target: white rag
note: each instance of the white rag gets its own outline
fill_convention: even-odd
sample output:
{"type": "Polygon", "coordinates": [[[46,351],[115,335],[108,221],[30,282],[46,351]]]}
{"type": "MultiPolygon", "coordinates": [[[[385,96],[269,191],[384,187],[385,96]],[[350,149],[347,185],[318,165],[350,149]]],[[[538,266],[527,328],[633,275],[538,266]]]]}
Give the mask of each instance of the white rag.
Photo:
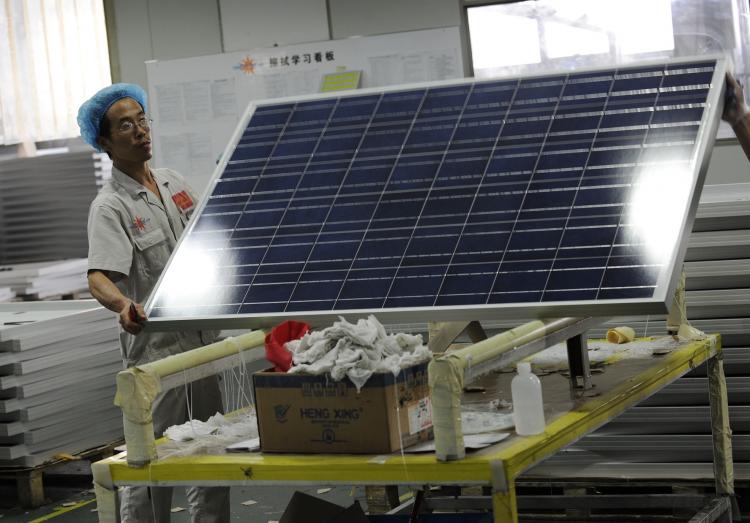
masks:
{"type": "Polygon", "coordinates": [[[257,435],[257,422],[254,414],[232,418],[225,418],[221,413],[217,413],[204,422],[200,420],[194,419],[178,425],[173,425],[166,429],[164,435],[171,440],[181,442],[199,439],[214,435],[225,436],[230,438],[239,437],[245,438],[251,436],[257,435]]]}
{"type": "Polygon", "coordinates": [[[164,433],[168,440],[157,446],[158,458],[163,459],[170,457],[197,455],[208,455],[223,454],[227,446],[253,438],[258,437],[258,431],[257,420],[254,411],[250,410],[244,413],[230,417],[225,417],[221,414],[217,413],[206,421],[192,420],[179,425],[170,426],[164,433]]]}
{"type": "Polygon", "coordinates": [[[371,314],[367,319],[361,319],[354,325],[341,318],[330,327],[322,330],[308,333],[300,339],[287,342],[284,346],[293,354],[293,365],[288,373],[322,374],[329,373],[334,380],[339,381],[346,375],[359,391],[373,373],[390,372],[396,377],[402,369],[432,359],[432,353],[423,342],[421,335],[415,335],[400,333],[388,335],[383,325],[371,314]]]}

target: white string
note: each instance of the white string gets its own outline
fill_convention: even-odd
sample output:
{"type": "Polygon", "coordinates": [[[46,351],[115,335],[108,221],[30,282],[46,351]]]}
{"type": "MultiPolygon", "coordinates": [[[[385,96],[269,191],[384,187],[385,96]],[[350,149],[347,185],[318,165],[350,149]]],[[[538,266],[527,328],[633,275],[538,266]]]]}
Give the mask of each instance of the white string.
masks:
{"type": "Polygon", "coordinates": [[[648,337],[648,332],[650,316],[648,315],[647,314],[645,327],[644,334],[644,338],[647,337],[648,337]]]}
{"type": "MultiPolygon", "coordinates": [[[[226,378],[225,391],[226,389],[225,395],[227,402],[227,412],[232,412],[237,410],[239,404],[237,395],[234,389],[238,381],[236,367],[232,367],[223,372],[226,378]]],[[[240,352],[240,347],[236,342],[234,337],[228,337],[224,340],[231,345],[234,345],[239,355],[240,352]]]]}
{"type": "Polygon", "coordinates": [[[244,375],[244,371],[242,367],[242,362],[240,357],[240,365],[236,368],[237,384],[238,382],[237,393],[237,399],[235,405],[237,410],[243,408],[244,404],[243,400],[244,396],[244,384],[245,380],[244,375]]]}
{"type": "Polygon", "coordinates": [[[234,369],[229,369],[224,371],[224,396],[227,400],[228,405],[232,400],[232,374],[234,371],[234,369]]]}
{"type": "Polygon", "coordinates": [[[251,399],[248,395],[246,389],[252,383],[249,379],[244,356],[244,351],[234,338],[230,337],[225,340],[236,347],[239,360],[239,366],[229,369],[228,373],[226,396],[229,404],[228,411],[238,410],[252,405],[251,399]],[[231,378],[228,376],[231,371],[231,378]],[[236,386],[236,390],[232,389],[236,386]]]}
{"type": "Polygon", "coordinates": [[[240,366],[241,382],[241,392],[245,402],[241,404],[240,408],[250,407],[252,403],[250,399],[247,395],[245,391],[246,383],[251,384],[250,380],[248,378],[248,374],[246,366],[246,362],[244,358],[244,351],[240,350],[239,352],[239,356],[241,364],[240,366]]]}
{"type": "Polygon", "coordinates": [[[222,380],[222,403],[226,411],[230,412],[230,407],[227,386],[228,372],[226,369],[221,372],[222,380]]]}
{"type": "Polygon", "coordinates": [[[240,368],[239,371],[239,378],[237,379],[237,383],[236,398],[235,405],[238,406],[241,404],[241,400],[242,388],[243,384],[241,380],[242,380],[242,372],[240,368]]]}
{"type": "Polygon", "coordinates": [[[231,368],[224,371],[225,381],[224,387],[225,389],[226,408],[227,412],[231,412],[235,409],[234,394],[234,385],[233,385],[235,377],[234,376],[235,368],[231,368]]]}
{"type": "Polygon", "coordinates": [[[226,383],[225,376],[226,378],[226,373],[223,369],[220,374],[221,378],[221,390],[222,404],[226,410],[227,407],[228,409],[228,403],[226,399],[226,383]]]}
{"type": "Polygon", "coordinates": [[[236,405],[234,395],[234,384],[236,369],[232,368],[227,370],[227,380],[228,378],[227,387],[227,399],[230,406],[229,412],[230,412],[236,409],[236,405]]]}
{"type": "Polygon", "coordinates": [[[198,436],[194,429],[192,411],[192,394],[190,394],[192,387],[192,382],[189,390],[188,385],[187,375],[185,369],[183,369],[183,373],[185,394],[187,410],[188,417],[190,425],[194,440],[198,440],[198,436]]]}
{"type": "Polygon", "coordinates": [[[408,466],[406,462],[404,448],[403,443],[402,430],[400,416],[400,403],[397,399],[396,405],[397,417],[397,427],[399,435],[400,451],[402,462],[406,477],[407,481],[409,480],[408,466]]]}
{"type": "MultiPolygon", "coordinates": [[[[154,503],[154,494],[153,489],[155,488],[153,485],[152,462],[149,462],[148,469],[149,487],[147,487],[147,495],[148,495],[152,510],[152,514],[155,520],[157,518],[156,509],[154,503]]],[[[129,488],[135,488],[134,486],[129,488]]]]}
{"type": "Polygon", "coordinates": [[[236,367],[232,367],[232,390],[231,390],[233,405],[233,410],[239,409],[241,394],[241,387],[242,385],[241,378],[238,372],[242,372],[236,367]]]}

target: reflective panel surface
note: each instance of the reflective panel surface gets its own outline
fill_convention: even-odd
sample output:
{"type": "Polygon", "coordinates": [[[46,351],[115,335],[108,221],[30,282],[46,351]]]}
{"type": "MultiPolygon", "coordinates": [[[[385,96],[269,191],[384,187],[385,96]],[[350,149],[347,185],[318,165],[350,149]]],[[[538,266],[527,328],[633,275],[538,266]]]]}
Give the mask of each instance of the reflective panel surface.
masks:
{"type": "Polygon", "coordinates": [[[205,327],[268,326],[293,316],[319,324],[341,315],[375,313],[384,321],[587,315],[663,312],[674,281],[675,264],[681,262],[701,184],[704,159],[713,142],[723,88],[724,62],[705,60],[643,66],[374,92],[257,104],[248,111],[204,202],[147,304],[151,322],[171,328],[186,320],[205,327]]]}

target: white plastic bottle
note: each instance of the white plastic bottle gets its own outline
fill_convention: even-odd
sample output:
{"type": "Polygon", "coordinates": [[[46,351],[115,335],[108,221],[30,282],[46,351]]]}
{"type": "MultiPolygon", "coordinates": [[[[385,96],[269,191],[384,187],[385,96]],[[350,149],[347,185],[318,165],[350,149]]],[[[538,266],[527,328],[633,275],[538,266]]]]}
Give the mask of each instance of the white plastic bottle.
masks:
{"type": "Polygon", "coordinates": [[[531,372],[531,364],[527,362],[517,364],[518,374],[512,379],[511,386],[513,409],[513,417],[517,434],[525,436],[538,434],[544,431],[545,424],[541,384],[539,378],[531,372]]]}

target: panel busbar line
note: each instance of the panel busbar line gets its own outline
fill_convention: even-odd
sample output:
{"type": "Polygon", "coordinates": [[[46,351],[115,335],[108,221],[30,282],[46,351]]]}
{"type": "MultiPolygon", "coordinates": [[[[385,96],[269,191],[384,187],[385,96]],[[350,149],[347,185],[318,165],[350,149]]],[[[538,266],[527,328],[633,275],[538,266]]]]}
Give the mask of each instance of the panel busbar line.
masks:
{"type": "Polygon", "coordinates": [[[681,263],[718,121],[725,66],[722,58],[699,59],[525,78],[473,81],[262,102],[250,106],[212,181],[209,192],[161,278],[147,308],[153,328],[177,327],[187,321],[204,327],[269,326],[287,318],[301,318],[320,325],[338,317],[374,313],[384,321],[595,315],[664,312],[671,299],[677,263],[681,263]]]}

